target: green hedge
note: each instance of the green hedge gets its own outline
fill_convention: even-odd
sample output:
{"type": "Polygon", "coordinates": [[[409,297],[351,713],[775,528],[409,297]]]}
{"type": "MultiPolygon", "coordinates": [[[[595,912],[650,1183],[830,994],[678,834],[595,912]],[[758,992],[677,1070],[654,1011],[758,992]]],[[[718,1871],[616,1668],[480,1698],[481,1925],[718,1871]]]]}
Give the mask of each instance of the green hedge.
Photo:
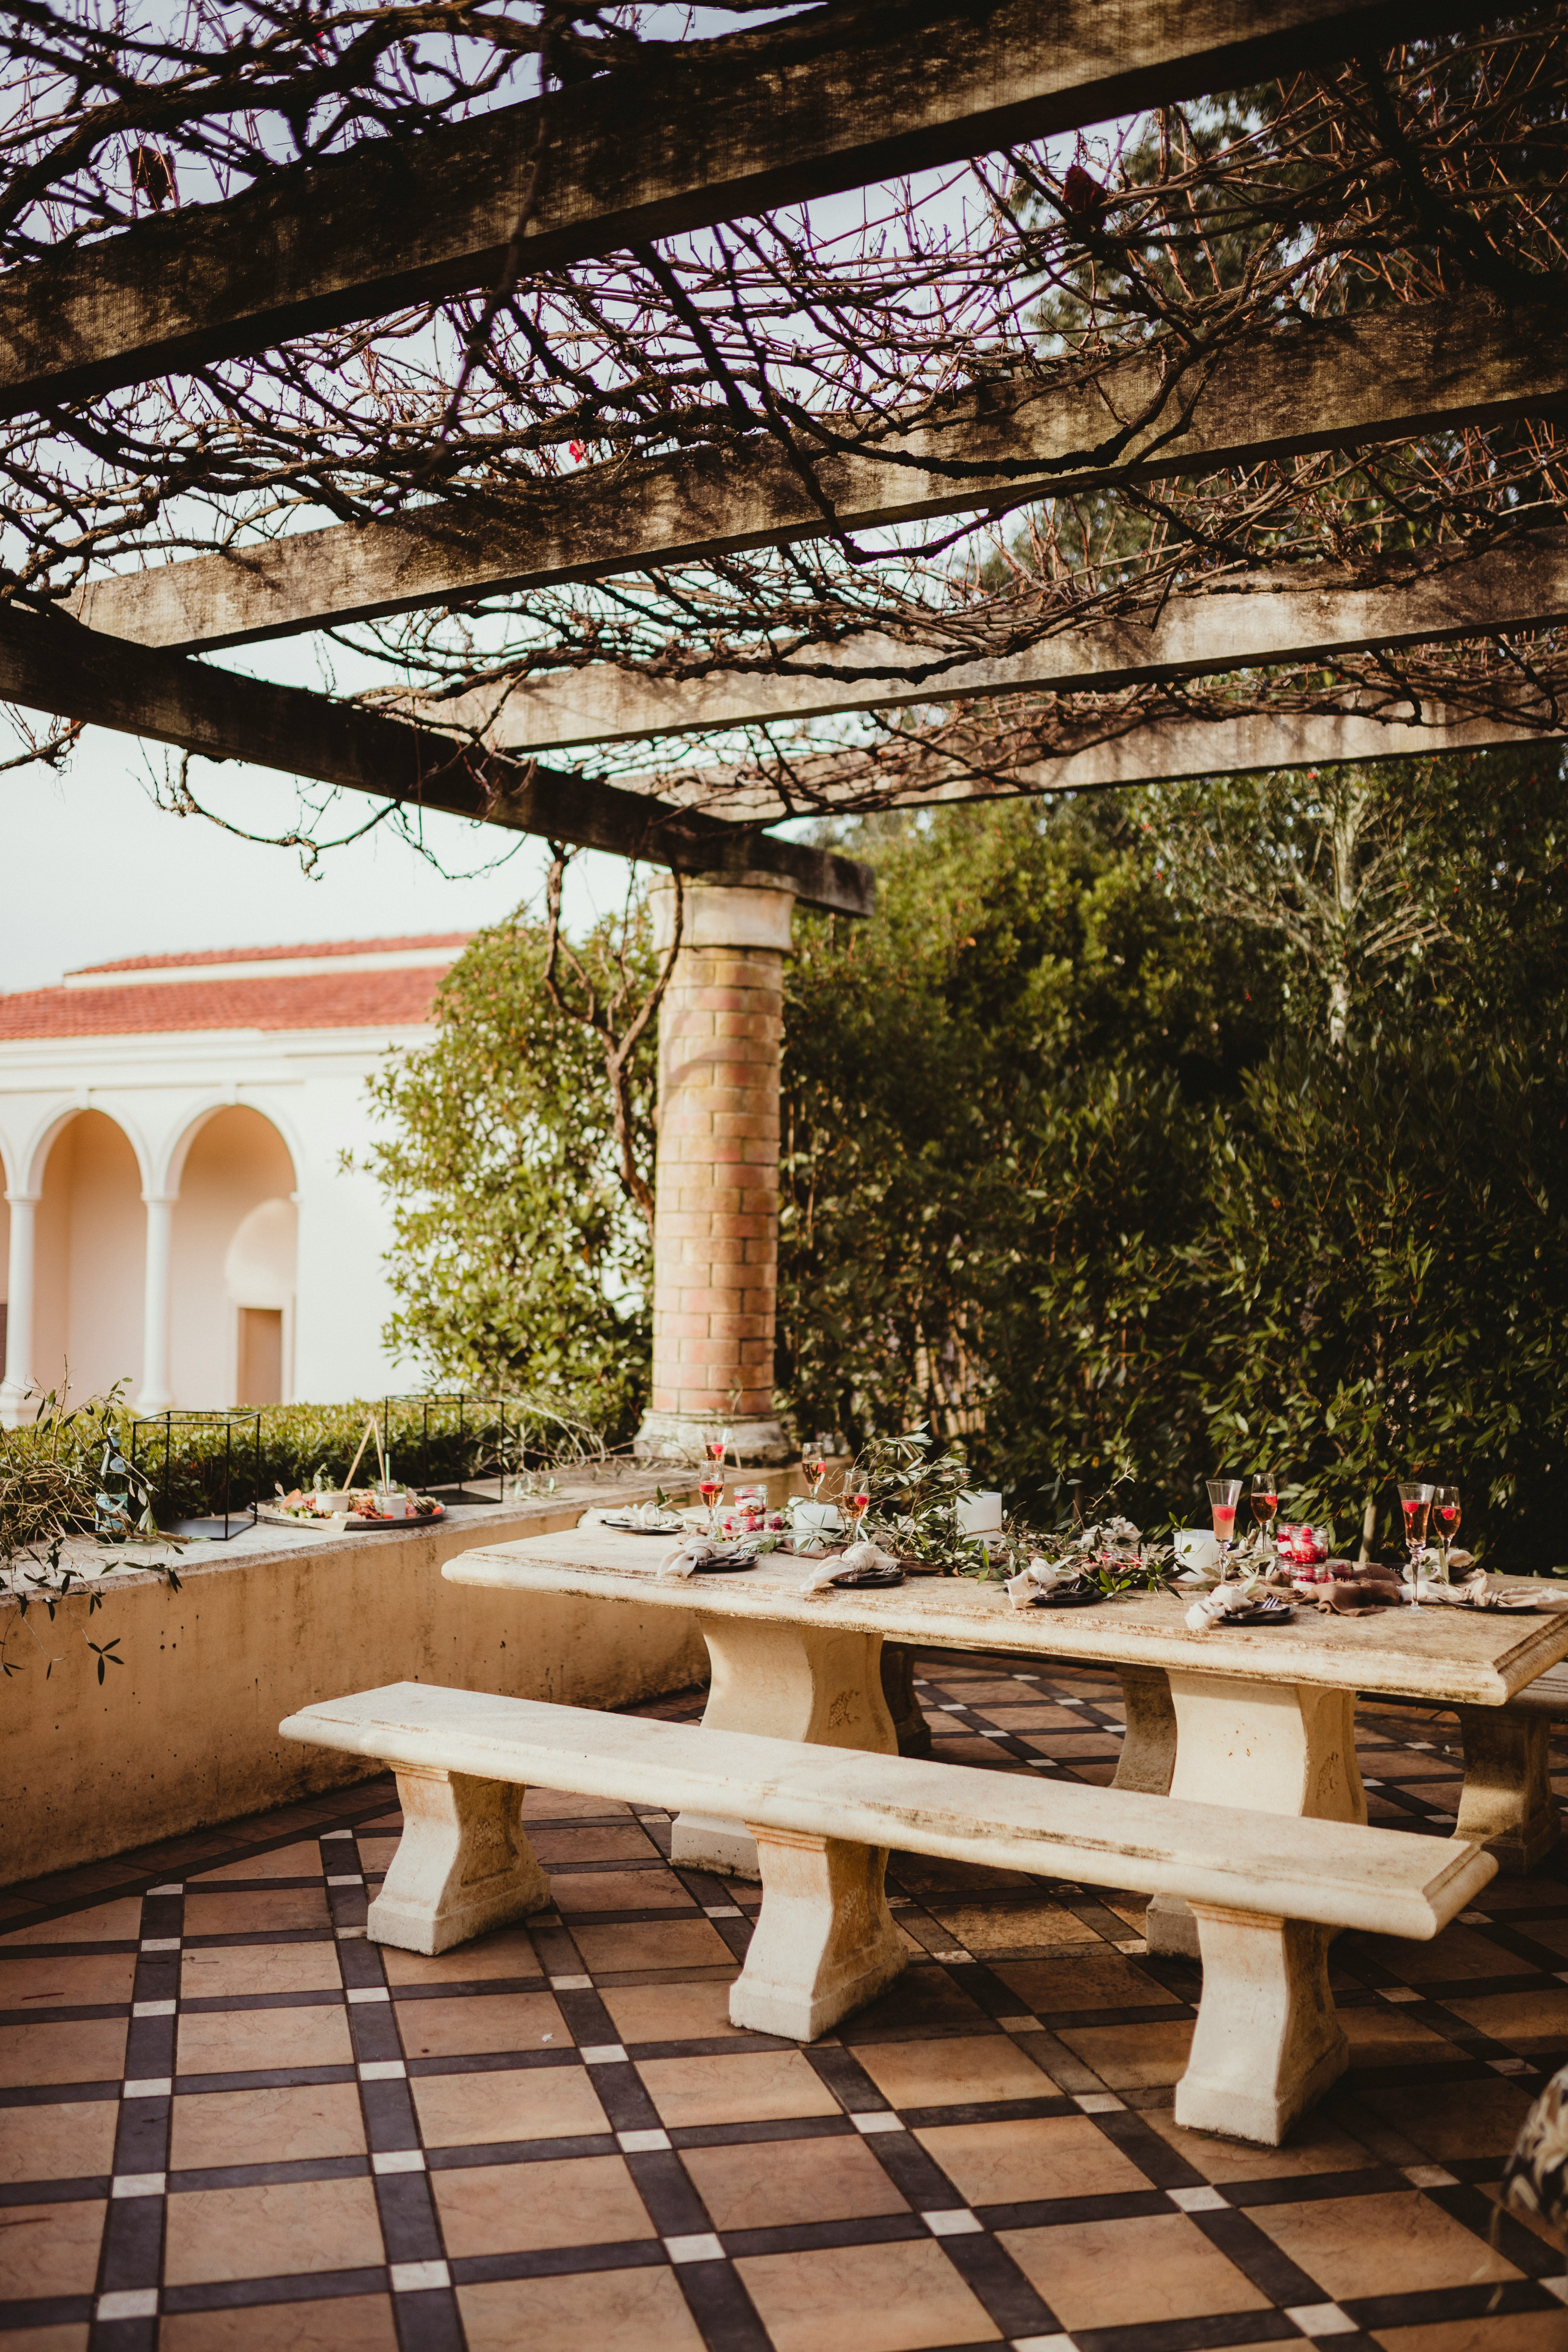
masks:
{"type": "MultiPolygon", "coordinates": [[[[567,1405],[535,1397],[479,1399],[439,1396],[427,1399],[358,1399],[337,1404],[297,1404],[137,1423],[115,1397],[70,1416],[68,1444],[85,1498],[90,1493],[105,1426],[110,1424],[149,1483],[159,1523],[237,1511],[301,1486],[342,1485],[374,1417],[395,1481],[425,1487],[557,1469],[605,1458],[599,1435],[567,1405]]],[[[61,1449],[59,1429],[47,1419],[5,1434],[5,1457],[20,1499],[45,1482],[46,1466],[61,1449]]],[[[374,1441],[366,1445],[354,1477],[357,1485],[372,1485],[379,1475],[374,1441]]],[[[80,1505],[69,1516],[80,1525],[80,1505]]]]}

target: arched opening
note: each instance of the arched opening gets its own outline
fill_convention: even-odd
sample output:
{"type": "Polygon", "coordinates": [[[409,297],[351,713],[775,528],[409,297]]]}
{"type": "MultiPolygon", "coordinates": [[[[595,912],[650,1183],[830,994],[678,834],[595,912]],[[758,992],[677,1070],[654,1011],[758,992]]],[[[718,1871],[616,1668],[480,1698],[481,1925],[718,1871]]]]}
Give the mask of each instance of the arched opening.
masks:
{"type": "Polygon", "coordinates": [[[294,1170],[287,1146],[270,1120],[247,1106],[217,1111],[200,1127],[185,1155],[173,1221],[170,1309],[172,1387],[180,1403],[195,1408],[285,1402],[290,1396],[298,1229],[294,1170]]]}
{"type": "Polygon", "coordinates": [[[34,1378],[44,1390],[58,1387],[68,1373],[71,1395],[79,1400],[125,1381],[132,1396],[140,1378],[142,1354],[145,1219],[137,1155],[122,1129],[103,1112],[89,1109],[75,1115],[57,1136],[46,1164],[37,1216],[34,1378]]]}

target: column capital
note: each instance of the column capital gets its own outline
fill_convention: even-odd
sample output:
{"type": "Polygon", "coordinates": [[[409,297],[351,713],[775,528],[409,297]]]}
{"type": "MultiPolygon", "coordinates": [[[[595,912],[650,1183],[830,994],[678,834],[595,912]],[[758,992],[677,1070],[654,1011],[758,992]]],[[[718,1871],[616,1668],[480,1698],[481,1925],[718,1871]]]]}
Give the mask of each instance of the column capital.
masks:
{"type": "MultiPolygon", "coordinates": [[[[787,954],[791,949],[791,923],[795,893],[774,875],[746,869],[739,873],[683,877],[682,948],[762,950],[787,954]]],[[[656,950],[667,950],[673,936],[675,891],[672,880],[660,878],[649,889],[656,950]]]]}
{"type": "Polygon", "coordinates": [[[41,1191],[7,1190],[4,1196],[8,1205],[13,1207],[37,1205],[43,1196],[41,1191]]]}
{"type": "Polygon", "coordinates": [[[159,1206],[173,1206],[177,1204],[179,1197],[177,1192],[144,1191],[140,1194],[142,1202],[147,1207],[159,1206]]]}

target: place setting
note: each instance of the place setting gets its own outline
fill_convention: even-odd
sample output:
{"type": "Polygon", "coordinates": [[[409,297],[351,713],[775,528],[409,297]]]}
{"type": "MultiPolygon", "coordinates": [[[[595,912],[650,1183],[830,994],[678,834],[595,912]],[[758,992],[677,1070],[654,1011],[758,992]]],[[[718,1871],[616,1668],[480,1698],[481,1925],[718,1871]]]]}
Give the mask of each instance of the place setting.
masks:
{"type": "MultiPolygon", "coordinates": [[[[1001,1580],[1015,1610],[1084,1608],[1153,1591],[1187,1598],[1184,1623],[1194,1633],[1249,1628],[1282,1629],[1296,1622],[1303,1610],[1323,1617],[1370,1618],[1391,1609],[1439,1609],[1472,1613],[1542,1614],[1566,1605],[1556,1595],[1543,1597],[1539,1584],[1501,1584],[1456,1539],[1463,1518],[1458,1487],[1425,1480],[1397,1482],[1405,1555],[1398,1566],[1334,1553],[1331,1527],[1280,1519],[1285,1484],[1279,1472],[1266,1469],[1247,1479],[1217,1475],[1205,1480],[1211,1527],[1174,1528],[1166,1536],[1148,1539],[1130,1519],[1116,1516],[1041,1538],[1011,1525],[999,1544],[1007,1562],[1001,1580]],[[1252,1526],[1237,1528],[1243,1510],[1250,1511],[1252,1526]]],[[[970,1572],[997,1574],[994,1564],[970,1572]]]]}
{"type": "Polygon", "coordinates": [[[1540,1585],[1501,1585],[1466,1550],[1454,1547],[1463,1517],[1460,1493],[1456,1486],[1414,1480],[1396,1482],[1405,1554],[1395,1569],[1376,1559],[1334,1556],[1331,1527],[1277,1521],[1282,1485],[1276,1472],[1253,1475],[1247,1494],[1256,1525],[1237,1545],[1237,1525],[1244,1481],[1218,1476],[1206,1481],[1213,1531],[1178,1530],[1174,1548],[1182,1565],[1173,1582],[1195,1593],[1185,1622],[1196,1633],[1217,1625],[1286,1624],[1300,1606],[1312,1606],[1321,1616],[1373,1617],[1387,1610],[1435,1608],[1477,1613],[1541,1614],[1564,1605],[1555,1598],[1542,1598],[1540,1585]]]}

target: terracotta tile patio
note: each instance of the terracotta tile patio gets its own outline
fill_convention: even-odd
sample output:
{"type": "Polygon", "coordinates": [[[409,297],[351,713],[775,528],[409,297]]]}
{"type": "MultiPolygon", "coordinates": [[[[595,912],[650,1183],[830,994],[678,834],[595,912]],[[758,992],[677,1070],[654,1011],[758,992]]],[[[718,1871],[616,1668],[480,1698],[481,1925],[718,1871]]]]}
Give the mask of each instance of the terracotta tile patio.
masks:
{"type": "MultiPolygon", "coordinates": [[[[0,1896],[0,2333],[21,2352],[702,2352],[1205,2351],[1323,2339],[1349,2352],[1568,2352],[1568,2266],[1556,2242],[1497,2208],[1492,2189],[1531,2095],[1568,2053],[1568,1856],[1524,1882],[1502,1881],[1430,1948],[1350,1935],[1335,1946],[1335,1983],[1356,2064],[1291,2147],[1272,2153],[1179,2131],[1170,2111],[1192,2020],[1196,1970],[1145,1954],[1138,1898],[905,1856],[889,1874],[915,1962],[896,1992],[808,2052],[730,2028],[724,1993],[749,1936],[756,1890],[669,1867],[664,1815],[531,1791],[526,1811],[554,1876],[558,1911],[432,1962],[366,1943],[363,1909],[397,1833],[394,1788],[388,1780],[0,1896]]],[[[1115,1685],[1074,1668],[1027,1675],[945,1654],[921,1664],[938,1754],[1104,1783],[1113,1771],[1121,1709],[1115,1685]]],[[[1415,1834],[1447,1834],[1460,1772],[1451,1718],[1364,1710],[1360,1729],[1373,1814],[1415,1834]]],[[[698,1696],[653,1711],[696,1714],[698,1696]]]]}

